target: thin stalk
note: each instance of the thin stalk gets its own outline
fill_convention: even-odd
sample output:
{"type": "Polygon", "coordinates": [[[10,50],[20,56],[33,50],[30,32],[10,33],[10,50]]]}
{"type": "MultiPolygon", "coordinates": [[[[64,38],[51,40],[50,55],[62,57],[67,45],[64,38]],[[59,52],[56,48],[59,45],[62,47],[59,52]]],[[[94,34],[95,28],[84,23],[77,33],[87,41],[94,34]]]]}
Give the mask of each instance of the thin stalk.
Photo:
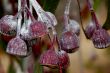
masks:
{"type": "Polygon", "coordinates": [[[68,23],[69,25],[68,21],[69,23],[69,18],[70,6],[71,0],[67,0],[67,2],[64,13],[64,25],[67,30],[69,30],[69,26],[68,23]]]}
{"type": "MultiPolygon", "coordinates": [[[[29,9],[31,14],[33,14],[33,10],[32,5],[30,1],[30,0],[29,1],[29,9]]],[[[31,20],[30,16],[29,19],[30,20],[31,20]]]]}
{"type": "Polygon", "coordinates": [[[61,50],[61,46],[59,41],[57,33],[53,23],[54,23],[52,19],[47,15],[47,16],[52,24],[52,29],[54,37],[55,40],[52,42],[56,42],[58,46],[58,50],[61,50]]]}
{"type": "Polygon", "coordinates": [[[36,0],[30,0],[30,2],[34,8],[36,12],[43,22],[42,14],[43,16],[44,14],[42,13],[46,13],[45,12],[40,5],[36,0]]]}
{"type": "MultiPolygon", "coordinates": [[[[18,21],[17,30],[17,36],[21,35],[20,34],[21,24],[21,19],[22,21],[21,13],[18,17],[18,21]]],[[[18,13],[20,11],[21,7],[21,0],[18,0],[18,13]]]]}
{"type": "Polygon", "coordinates": [[[29,0],[29,6],[31,14],[33,11],[32,5],[29,0]]]}
{"type": "Polygon", "coordinates": [[[25,8],[26,6],[27,8],[27,0],[21,0],[21,7],[25,8]]]}
{"type": "Polygon", "coordinates": [[[36,11],[43,10],[39,3],[35,0],[30,0],[30,2],[35,9],[36,11]]]}
{"type": "Polygon", "coordinates": [[[18,0],[18,13],[21,8],[21,0],[18,0]]]}
{"type": "Polygon", "coordinates": [[[26,24],[27,16],[25,9],[23,12],[24,20],[24,24],[26,28],[26,24]]]}
{"type": "Polygon", "coordinates": [[[58,50],[61,50],[61,46],[59,42],[59,40],[57,34],[57,33],[54,27],[52,28],[53,36],[53,40],[50,35],[49,33],[48,36],[51,42],[51,45],[55,50],[54,46],[53,46],[55,42],[56,42],[58,46],[58,50]]]}
{"type": "Polygon", "coordinates": [[[22,0],[23,1],[19,0],[18,1],[18,11],[19,15],[18,13],[18,17],[17,15],[18,19],[17,24],[18,22],[17,27],[17,36],[19,36],[20,35],[21,23],[22,18],[21,13],[20,14],[19,12],[21,9],[22,5],[20,4],[24,1],[22,0]]]}
{"type": "Polygon", "coordinates": [[[79,0],[77,0],[79,12],[80,20],[81,27],[86,37],[87,37],[85,31],[85,30],[83,26],[82,16],[81,13],[81,9],[79,0]]]}
{"type": "Polygon", "coordinates": [[[51,25],[52,23],[50,19],[49,17],[48,19],[48,16],[44,10],[42,8],[39,3],[35,0],[30,0],[30,1],[36,12],[38,16],[41,20],[42,22],[46,22],[48,24],[46,24],[48,28],[48,25],[51,25]]]}
{"type": "Polygon", "coordinates": [[[22,8],[19,8],[17,13],[14,17],[13,20],[14,20],[18,19],[22,11],[22,8]],[[19,11],[19,9],[20,9],[20,10],[19,11]]]}
{"type": "Polygon", "coordinates": [[[97,29],[100,28],[99,23],[96,16],[95,12],[92,5],[89,0],[86,0],[87,2],[88,7],[90,12],[91,12],[92,19],[95,24],[97,27],[97,29]]]}
{"type": "Polygon", "coordinates": [[[36,21],[34,17],[27,6],[26,8],[25,6],[27,13],[30,17],[33,22],[36,21]]]}
{"type": "MultiPolygon", "coordinates": [[[[29,9],[31,14],[33,14],[33,10],[32,5],[29,0],[29,9]]],[[[29,20],[31,23],[30,19],[31,21],[31,17],[29,17],[29,20]]],[[[28,29],[30,25],[31,24],[28,24],[28,29]]]]}
{"type": "Polygon", "coordinates": [[[66,5],[64,14],[69,15],[70,9],[71,0],[67,0],[67,4],[66,5]]]}
{"type": "Polygon", "coordinates": [[[51,43],[52,43],[52,39],[50,33],[48,33],[48,37],[51,43]]]}
{"type": "MultiPolygon", "coordinates": [[[[30,10],[27,5],[27,0],[23,0],[21,1],[23,10],[24,12],[26,10],[27,13],[30,17],[32,21],[35,21],[35,19],[31,12],[32,11],[32,9],[31,10],[30,12],[30,10]]],[[[30,2],[31,8],[32,8],[33,7],[32,6],[30,2]]]]}
{"type": "MultiPolygon", "coordinates": [[[[28,28],[29,28],[32,21],[35,21],[35,19],[33,15],[32,14],[32,10],[33,12],[32,7],[32,5],[29,1],[29,7],[28,9],[27,0],[25,2],[26,4],[25,5],[26,9],[25,7],[26,11],[27,14],[26,15],[28,14],[29,16],[27,28],[28,28]]],[[[29,30],[30,29],[28,29],[28,30],[29,30]]]]}
{"type": "MultiPolygon", "coordinates": [[[[80,73],[84,73],[84,69],[83,66],[84,68],[83,64],[82,53],[80,48],[78,52],[79,57],[79,61],[80,63],[79,62],[80,66],[80,73]]],[[[79,9],[80,19],[81,26],[85,34],[85,31],[83,27],[82,19],[81,14],[81,9],[80,5],[79,0],[77,0],[78,5],[79,9]]]]}
{"type": "MultiPolygon", "coordinates": [[[[58,50],[61,50],[61,46],[59,41],[57,33],[53,23],[53,20],[49,17],[51,16],[46,15],[49,19],[52,24],[52,29],[54,37],[53,42],[56,42],[58,46],[58,50]]],[[[50,35],[48,35],[48,36],[50,37],[50,41],[51,39],[50,35]]]]}
{"type": "Polygon", "coordinates": [[[55,41],[56,42],[58,46],[58,50],[61,50],[61,45],[59,41],[57,33],[55,27],[54,29],[54,25],[52,29],[55,41]]]}

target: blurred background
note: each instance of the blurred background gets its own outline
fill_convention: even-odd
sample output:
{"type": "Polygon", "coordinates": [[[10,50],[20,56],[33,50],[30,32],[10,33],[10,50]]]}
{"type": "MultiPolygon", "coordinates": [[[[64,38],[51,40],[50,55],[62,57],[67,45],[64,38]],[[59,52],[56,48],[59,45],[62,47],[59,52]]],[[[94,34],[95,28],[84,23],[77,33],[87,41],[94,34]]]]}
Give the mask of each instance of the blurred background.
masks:
{"type": "MultiPolygon", "coordinates": [[[[74,53],[69,54],[70,61],[70,65],[66,71],[64,72],[67,73],[82,73],[81,70],[83,69],[84,73],[110,73],[110,48],[100,49],[96,49],[93,44],[91,40],[86,39],[84,33],[80,27],[81,31],[80,32],[80,45],[81,55],[82,59],[79,58],[79,51],[77,51],[74,53]],[[81,68],[82,66],[83,68],[81,68]]],[[[32,55],[28,56],[30,57],[23,58],[19,58],[15,56],[10,55],[5,52],[6,50],[6,46],[10,38],[7,37],[0,34],[0,73],[42,73],[41,69],[39,69],[38,58],[39,60],[39,50],[37,49],[33,50],[36,51],[35,54],[34,59],[32,55]],[[33,67],[35,68],[32,68],[33,67]],[[31,71],[32,70],[34,71],[31,71]]],[[[63,30],[63,17],[66,1],[67,0],[38,0],[39,4],[40,3],[44,10],[49,11],[50,11],[55,14],[56,17],[58,21],[58,26],[57,24],[56,29],[58,33],[59,36],[59,38],[63,30]]],[[[110,35],[110,24],[110,12],[109,5],[110,1],[108,0],[89,0],[91,1],[93,5],[99,22],[107,31],[110,35]]],[[[17,11],[17,0],[0,0],[0,18],[4,16],[10,14],[15,15],[17,11]]],[[[90,23],[91,19],[90,18],[90,14],[87,7],[86,0],[80,0],[81,10],[83,21],[83,26],[86,27],[86,25],[90,23]]],[[[72,1],[70,9],[70,18],[76,20],[80,25],[79,14],[78,9],[77,0],[72,0],[72,1]]],[[[45,47],[48,47],[49,43],[47,38],[46,37],[43,41],[45,47]]],[[[53,70],[51,73],[57,73],[57,72],[53,70]]],[[[35,46],[35,47],[39,48],[39,45],[35,46]]]]}

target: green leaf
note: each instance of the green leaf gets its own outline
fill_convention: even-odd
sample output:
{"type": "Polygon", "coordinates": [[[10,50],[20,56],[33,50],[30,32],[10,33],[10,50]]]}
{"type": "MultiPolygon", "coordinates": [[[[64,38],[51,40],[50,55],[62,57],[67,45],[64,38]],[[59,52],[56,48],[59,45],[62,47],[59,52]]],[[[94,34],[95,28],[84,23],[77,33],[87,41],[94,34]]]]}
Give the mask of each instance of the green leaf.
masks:
{"type": "Polygon", "coordinates": [[[107,15],[107,19],[103,26],[104,29],[109,30],[110,28],[110,3],[109,5],[110,1],[110,0],[107,0],[106,2],[108,9],[107,15]]]}
{"type": "Polygon", "coordinates": [[[55,13],[55,11],[57,7],[60,0],[41,0],[41,5],[43,5],[43,9],[46,11],[48,11],[54,13],[55,13]]]}

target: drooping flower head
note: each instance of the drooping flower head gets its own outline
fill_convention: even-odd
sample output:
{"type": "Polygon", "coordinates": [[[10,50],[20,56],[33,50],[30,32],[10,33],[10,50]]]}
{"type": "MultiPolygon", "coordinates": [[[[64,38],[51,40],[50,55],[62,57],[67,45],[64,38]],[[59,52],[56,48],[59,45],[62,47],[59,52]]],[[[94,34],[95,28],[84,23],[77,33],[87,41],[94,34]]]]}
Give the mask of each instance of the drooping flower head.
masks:
{"type": "Polygon", "coordinates": [[[70,31],[66,31],[68,32],[64,32],[61,37],[60,41],[62,50],[66,51],[68,53],[74,52],[78,49],[76,48],[79,48],[79,40],[76,34],[75,34],[70,31]]]}
{"type": "Polygon", "coordinates": [[[6,15],[0,19],[0,33],[4,34],[2,35],[15,36],[16,34],[17,20],[13,18],[15,17],[11,15],[6,15]]]}
{"type": "Polygon", "coordinates": [[[106,30],[101,28],[96,30],[95,30],[94,34],[93,32],[92,40],[95,47],[101,49],[101,48],[105,48],[109,46],[110,46],[110,37],[106,30]]]}

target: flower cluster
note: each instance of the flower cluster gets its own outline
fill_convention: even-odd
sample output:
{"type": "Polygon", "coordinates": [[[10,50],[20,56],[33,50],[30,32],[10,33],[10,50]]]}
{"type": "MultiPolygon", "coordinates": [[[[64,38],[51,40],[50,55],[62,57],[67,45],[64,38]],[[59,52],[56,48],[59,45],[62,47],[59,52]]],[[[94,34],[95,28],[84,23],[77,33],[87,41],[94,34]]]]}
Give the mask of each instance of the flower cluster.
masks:
{"type": "MultiPolygon", "coordinates": [[[[57,35],[57,33],[55,27],[57,24],[57,20],[55,16],[55,15],[50,12],[48,12],[44,11],[42,7],[40,5],[36,0],[29,0],[29,3],[30,7],[28,7],[27,2],[27,0],[18,0],[18,12],[15,16],[11,15],[6,15],[0,19],[0,33],[5,36],[10,37],[14,37],[10,40],[9,41],[7,47],[6,52],[12,55],[15,55],[20,57],[24,57],[29,55],[34,52],[32,52],[32,48],[38,49],[37,50],[39,54],[39,50],[43,45],[40,43],[42,38],[43,37],[47,35],[49,37],[51,45],[50,46],[48,50],[41,54],[39,61],[39,63],[43,66],[51,68],[60,68],[60,73],[63,71],[61,71],[62,69],[66,69],[69,65],[70,62],[69,57],[67,53],[72,53],[76,51],[77,51],[80,46],[79,36],[80,32],[80,26],[77,21],[74,20],[69,18],[69,15],[71,0],[67,0],[67,4],[65,8],[64,15],[64,28],[62,34],[60,38],[57,35]],[[32,6],[35,10],[38,16],[36,20],[32,12],[32,6]],[[35,45],[37,44],[35,43],[40,44],[40,47],[35,45]],[[56,42],[57,44],[57,49],[56,46],[56,42]],[[52,33],[52,34],[50,33],[51,31],[52,33]]],[[[87,38],[92,40],[95,47],[101,49],[110,46],[110,37],[106,30],[101,27],[98,22],[94,11],[89,1],[90,0],[87,0],[88,7],[91,14],[92,22],[86,28],[85,30],[83,27],[84,31],[84,32],[87,38]]],[[[79,5],[79,0],[77,0],[77,1],[79,5]]],[[[79,6],[79,11],[80,9],[80,4],[79,6]]]]}

